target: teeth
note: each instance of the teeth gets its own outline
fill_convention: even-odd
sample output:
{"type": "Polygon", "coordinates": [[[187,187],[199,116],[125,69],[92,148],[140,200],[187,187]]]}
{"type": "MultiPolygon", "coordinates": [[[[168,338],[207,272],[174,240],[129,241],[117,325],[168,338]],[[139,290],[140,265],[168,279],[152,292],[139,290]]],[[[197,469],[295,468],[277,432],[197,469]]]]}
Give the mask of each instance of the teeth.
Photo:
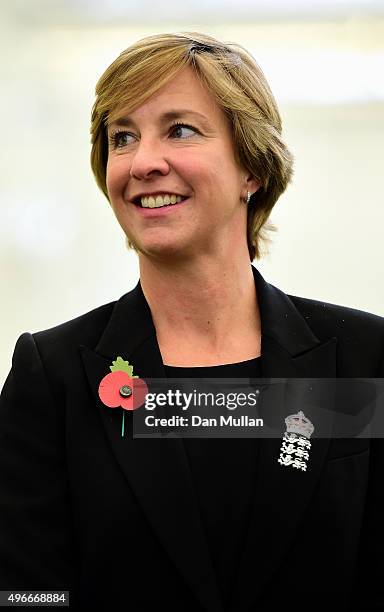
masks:
{"type": "Polygon", "coordinates": [[[146,197],[145,196],[141,197],[141,203],[143,207],[150,208],[155,208],[165,206],[172,204],[178,203],[182,201],[182,197],[174,194],[169,195],[167,194],[163,196],[157,194],[156,198],[152,196],[146,197]]]}

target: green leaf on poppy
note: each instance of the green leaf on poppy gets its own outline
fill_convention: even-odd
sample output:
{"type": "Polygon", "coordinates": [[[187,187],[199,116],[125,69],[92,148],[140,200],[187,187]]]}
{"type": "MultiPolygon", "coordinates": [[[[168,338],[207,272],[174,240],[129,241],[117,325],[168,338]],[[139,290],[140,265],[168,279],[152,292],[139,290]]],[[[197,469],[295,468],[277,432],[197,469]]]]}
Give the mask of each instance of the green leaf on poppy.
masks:
{"type": "Polygon", "coordinates": [[[112,372],[121,371],[127,372],[129,376],[134,378],[138,378],[138,376],[137,375],[133,375],[133,366],[129,364],[129,362],[125,360],[123,360],[121,356],[118,356],[115,361],[111,362],[113,363],[113,365],[109,367],[112,372]]]}

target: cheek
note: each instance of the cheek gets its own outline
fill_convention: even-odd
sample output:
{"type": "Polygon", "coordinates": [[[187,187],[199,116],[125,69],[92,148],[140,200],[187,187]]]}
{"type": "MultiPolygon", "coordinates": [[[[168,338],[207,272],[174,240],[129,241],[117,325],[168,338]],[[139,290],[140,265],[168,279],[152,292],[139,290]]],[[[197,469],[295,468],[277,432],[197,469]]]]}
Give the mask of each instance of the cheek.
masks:
{"type": "Polygon", "coordinates": [[[122,163],[123,160],[118,160],[112,159],[108,161],[106,169],[106,182],[108,193],[111,199],[121,196],[126,185],[127,181],[127,177],[129,177],[129,170],[126,163],[122,163]]]}
{"type": "Polygon", "coordinates": [[[194,186],[201,178],[204,167],[204,163],[202,157],[195,154],[191,155],[189,151],[185,153],[180,153],[176,156],[169,156],[168,160],[172,170],[186,185],[194,186]]]}
{"type": "Polygon", "coordinates": [[[171,160],[172,169],[181,179],[184,185],[190,188],[194,193],[204,197],[216,190],[218,181],[222,174],[223,167],[222,162],[216,151],[204,151],[198,150],[193,152],[188,151],[171,160]]]}

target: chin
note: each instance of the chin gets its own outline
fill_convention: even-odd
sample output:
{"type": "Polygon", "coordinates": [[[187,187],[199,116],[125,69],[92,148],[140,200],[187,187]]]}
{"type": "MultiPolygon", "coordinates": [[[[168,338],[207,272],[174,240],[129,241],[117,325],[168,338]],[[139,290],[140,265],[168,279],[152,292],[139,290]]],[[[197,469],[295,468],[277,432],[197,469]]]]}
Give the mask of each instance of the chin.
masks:
{"type": "Polygon", "coordinates": [[[174,263],[178,262],[187,261],[189,258],[183,250],[171,245],[166,246],[164,244],[163,246],[158,248],[159,249],[153,248],[140,251],[142,255],[158,261],[164,263],[174,263]]]}
{"type": "Polygon", "coordinates": [[[131,240],[138,252],[141,256],[163,260],[171,259],[175,260],[180,258],[184,259],[186,254],[185,248],[183,246],[180,241],[170,240],[164,240],[164,237],[159,237],[159,239],[144,240],[138,241],[131,240]]]}
{"type": "Polygon", "coordinates": [[[171,258],[175,262],[187,261],[201,253],[204,248],[207,237],[202,240],[201,236],[198,236],[192,232],[184,231],[180,231],[184,228],[178,228],[174,231],[164,227],[165,228],[156,228],[148,229],[137,234],[135,236],[126,234],[140,255],[151,258],[155,258],[165,262],[171,258]]]}

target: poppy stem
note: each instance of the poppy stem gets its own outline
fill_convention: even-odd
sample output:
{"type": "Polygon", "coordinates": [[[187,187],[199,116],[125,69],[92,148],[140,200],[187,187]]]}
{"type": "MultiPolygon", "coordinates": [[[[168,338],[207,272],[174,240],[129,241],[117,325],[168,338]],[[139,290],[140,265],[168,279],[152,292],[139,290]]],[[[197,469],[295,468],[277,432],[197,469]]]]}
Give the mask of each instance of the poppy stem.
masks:
{"type": "Polygon", "coordinates": [[[124,433],[125,419],[125,411],[123,408],[122,413],[122,429],[121,436],[124,437],[124,433]]]}

